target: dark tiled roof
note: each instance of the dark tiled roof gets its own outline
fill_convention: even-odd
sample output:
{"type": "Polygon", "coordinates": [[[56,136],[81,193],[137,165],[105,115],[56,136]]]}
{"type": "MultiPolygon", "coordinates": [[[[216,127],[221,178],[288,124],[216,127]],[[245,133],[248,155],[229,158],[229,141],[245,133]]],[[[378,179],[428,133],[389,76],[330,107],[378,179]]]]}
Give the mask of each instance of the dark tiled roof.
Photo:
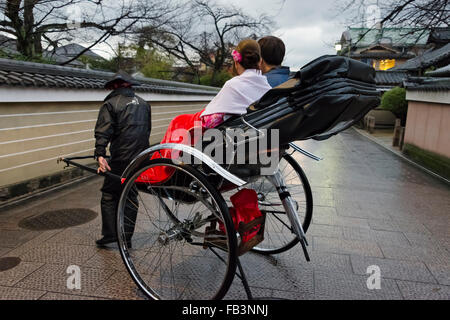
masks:
{"type": "Polygon", "coordinates": [[[388,59],[409,59],[414,57],[414,55],[409,53],[404,53],[384,52],[363,52],[361,53],[353,53],[351,54],[351,58],[356,59],[369,58],[388,59]]]}
{"type": "Polygon", "coordinates": [[[390,40],[392,46],[401,47],[411,47],[423,45],[426,45],[430,32],[429,30],[423,30],[411,28],[384,28],[380,29],[356,28],[350,28],[342,34],[342,39],[347,41],[351,39],[352,44],[358,47],[367,47],[379,43],[381,39],[390,40]]]}
{"type": "MultiPolygon", "coordinates": [[[[71,59],[72,57],[61,55],[52,54],[52,53],[48,51],[44,51],[43,55],[46,59],[50,60],[57,64],[60,64],[65,63],[71,59]]],[[[85,64],[83,63],[79,60],[74,60],[66,64],[66,66],[70,67],[85,68],[85,64]]]]}
{"type": "Polygon", "coordinates": [[[375,82],[378,85],[400,85],[407,77],[407,73],[403,71],[376,71],[375,82]]]}
{"type": "Polygon", "coordinates": [[[450,78],[443,78],[421,77],[411,77],[404,81],[403,85],[407,90],[414,91],[450,91],[450,78]]]}
{"type": "MultiPolygon", "coordinates": [[[[59,47],[56,49],[55,54],[58,55],[70,57],[74,57],[81,53],[81,52],[87,48],[83,46],[75,43],[72,43],[67,45],[59,47]]],[[[82,55],[87,56],[96,59],[103,59],[103,58],[91,50],[89,49],[82,55]]]]}
{"type": "MultiPolygon", "coordinates": [[[[104,85],[115,73],[98,71],[44,64],[27,62],[5,59],[0,59],[0,86],[44,87],[80,89],[103,89],[104,85]]],[[[136,78],[142,85],[135,88],[137,92],[144,92],[182,94],[189,94],[210,95],[218,92],[217,88],[156,79],[137,77],[136,78]]]]}
{"type": "MultiPolygon", "coordinates": [[[[55,52],[44,50],[43,57],[44,57],[57,63],[62,63],[66,62],[72,58],[86,48],[82,46],[77,44],[70,44],[65,46],[59,47],[55,52]]],[[[6,53],[11,56],[21,54],[16,50],[17,44],[17,40],[4,36],[0,34],[0,49],[6,53]]],[[[78,60],[74,60],[67,64],[67,66],[81,67],[81,68],[85,67],[85,64],[78,60]]],[[[90,50],[82,55],[97,59],[102,59],[102,57],[96,54],[90,50]]]]}
{"type": "Polygon", "coordinates": [[[446,43],[450,42],[450,27],[444,27],[440,28],[436,28],[431,32],[429,40],[430,43],[446,43]]]}
{"type": "Polygon", "coordinates": [[[426,73],[427,76],[438,77],[450,77],[450,64],[446,66],[426,73]]]}
{"type": "MultiPolygon", "coordinates": [[[[73,58],[80,54],[82,51],[86,49],[85,47],[75,43],[74,43],[59,47],[53,52],[49,51],[44,52],[44,57],[55,61],[58,63],[62,63],[68,61],[73,58]]],[[[96,60],[103,60],[103,58],[91,50],[87,50],[82,56],[89,57],[96,60]]],[[[69,66],[82,67],[86,66],[82,62],[78,60],[74,60],[69,63],[69,66]]]]}
{"type": "Polygon", "coordinates": [[[2,50],[8,54],[16,54],[18,53],[16,49],[16,43],[15,39],[10,38],[2,35],[0,33],[0,50],[2,50]]]}
{"type": "Polygon", "coordinates": [[[417,70],[430,67],[431,66],[436,65],[450,59],[450,42],[448,44],[438,49],[434,50],[430,50],[426,52],[422,55],[407,61],[403,64],[392,69],[395,70],[417,70]]]}

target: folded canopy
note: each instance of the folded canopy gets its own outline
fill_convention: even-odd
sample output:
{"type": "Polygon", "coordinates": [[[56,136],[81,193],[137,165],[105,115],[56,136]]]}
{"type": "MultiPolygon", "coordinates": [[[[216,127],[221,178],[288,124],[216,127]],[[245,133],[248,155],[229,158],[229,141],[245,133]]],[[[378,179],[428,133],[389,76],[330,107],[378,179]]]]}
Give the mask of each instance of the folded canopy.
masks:
{"type": "Polygon", "coordinates": [[[349,58],[338,56],[323,56],[306,65],[288,82],[267,92],[261,99],[249,107],[247,114],[240,117],[236,117],[222,124],[220,128],[241,128],[248,131],[250,125],[260,129],[278,129],[280,133],[280,141],[282,145],[298,140],[314,139],[319,140],[324,140],[348,128],[360,120],[372,109],[380,105],[380,95],[374,84],[375,70],[367,64],[349,58]]]}

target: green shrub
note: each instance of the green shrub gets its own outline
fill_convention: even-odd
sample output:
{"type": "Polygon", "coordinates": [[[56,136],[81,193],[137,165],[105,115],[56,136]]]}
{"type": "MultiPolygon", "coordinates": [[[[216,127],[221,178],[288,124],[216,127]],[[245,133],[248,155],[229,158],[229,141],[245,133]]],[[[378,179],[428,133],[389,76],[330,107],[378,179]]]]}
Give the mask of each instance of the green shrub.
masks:
{"type": "Polygon", "coordinates": [[[142,48],[138,48],[136,51],[136,61],[139,67],[140,65],[140,70],[145,77],[154,78],[158,79],[171,80],[173,76],[173,69],[174,61],[160,52],[155,49],[146,50],[142,48]]]}
{"type": "Polygon", "coordinates": [[[212,77],[212,73],[209,73],[201,77],[200,78],[199,84],[209,86],[219,87],[223,87],[226,81],[230,80],[233,76],[229,73],[226,71],[220,71],[220,72],[216,74],[215,80],[213,81],[212,77]]]}
{"type": "Polygon", "coordinates": [[[406,120],[406,116],[407,112],[408,104],[406,100],[406,91],[404,88],[396,87],[386,92],[382,97],[381,102],[380,108],[391,111],[395,115],[402,120],[402,126],[406,120]]]}
{"type": "Polygon", "coordinates": [[[31,58],[20,54],[10,54],[0,49],[0,58],[10,59],[13,60],[24,61],[40,63],[47,64],[56,64],[56,62],[55,61],[48,58],[46,58],[41,55],[37,55],[31,58]]]}
{"type": "Polygon", "coordinates": [[[117,72],[119,68],[118,67],[118,63],[116,58],[113,58],[109,60],[105,59],[95,59],[91,57],[87,56],[82,56],[77,60],[80,60],[83,64],[88,65],[93,69],[95,70],[99,70],[113,72],[117,72]]]}

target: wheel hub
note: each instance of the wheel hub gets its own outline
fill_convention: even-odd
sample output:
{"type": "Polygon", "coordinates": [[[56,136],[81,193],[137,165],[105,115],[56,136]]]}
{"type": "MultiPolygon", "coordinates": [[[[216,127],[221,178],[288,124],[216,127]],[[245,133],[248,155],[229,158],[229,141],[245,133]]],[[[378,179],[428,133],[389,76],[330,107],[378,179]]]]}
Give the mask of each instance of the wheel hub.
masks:
{"type": "Polygon", "coordinates": [[[166,245],[171,241],[173,240],[180,241],[183,239],[181,230],[177,228],[175,230],[174,228],[167,231],[168,232],[163,232],[159,235],[158,240],[162,245],[166,245]]]}
{"type": "Polygon", "coordinates": [[[180,241],[185,240],[188,242],[192,242],[191,233],[195,230],[199,228],[203,225],[201,214],[197,212],[192,219],[186,219],[183,223],[179,223],[179,224],[171,228],[165,232],[161,232],[158,238],[159,242],[164,245],[168,244],[171,240],[180,241]]]}
{"type": "Polygon", "coordinates": [[[264,202],[266,198],[266,197],[263,193],[259,192],[257,195],[258,201],[264,202]]]}

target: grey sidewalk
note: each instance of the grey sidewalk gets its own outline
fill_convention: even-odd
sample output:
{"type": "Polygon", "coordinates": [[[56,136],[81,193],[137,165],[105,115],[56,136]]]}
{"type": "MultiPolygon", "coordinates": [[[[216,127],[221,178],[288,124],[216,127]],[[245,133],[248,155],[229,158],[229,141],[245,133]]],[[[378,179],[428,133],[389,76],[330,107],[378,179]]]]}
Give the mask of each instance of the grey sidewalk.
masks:
{"type": "MultiPolygon", "coordinates": [[[[324,142],[309,141],[300,143],[308,150],[325,158],[318,163],[300,156],[296,158],[302,164],[311,183],[314,195],[314,222],[308,233],[312,262],[306,262],[298,245],[286,253],[271,257],[264,257],[251,253],[244,256],[242,260],[255,296],[295,299],[450,299],[450,187],[420,170],[354,131],[350,130],[324,142]],[[368,277],[367,268],[373,265],[381,267],[381,290],[368,290],[366,283],[368,277]]],[[[22,262],[14,268],[0,273],[0,299],[144,299],[125,270],[117,250],[99,250],[94,242],[100,235],[100,217],[80,226],[50,231],[28,231],[18,225],[25,218],[50,210],[73,208],[85,208],[99,213],[101,179],[96,178],[81,185],[30,202],[0,214],[0,257],[18,257],[22,262]],[[82,267],[82,287],[80,291],[67,289],[67,267],[74,264],[82,267]]],[[[231,299],[246,299],[243,288],[237,277],[226,298],[231,299]]]]}

